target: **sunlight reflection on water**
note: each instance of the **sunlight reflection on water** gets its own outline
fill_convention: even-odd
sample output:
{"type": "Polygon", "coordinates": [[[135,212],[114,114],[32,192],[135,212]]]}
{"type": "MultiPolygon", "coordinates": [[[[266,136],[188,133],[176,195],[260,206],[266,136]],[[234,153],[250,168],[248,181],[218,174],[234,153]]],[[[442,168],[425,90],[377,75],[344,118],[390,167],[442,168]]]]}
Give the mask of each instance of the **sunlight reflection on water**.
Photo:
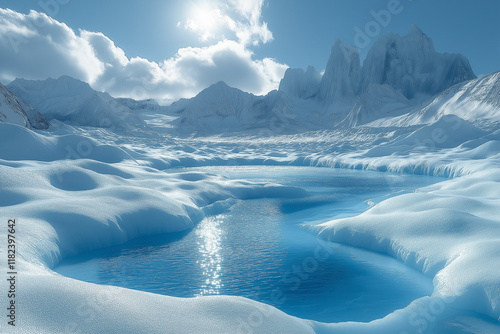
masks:
{"type": "Polygon", "coordinates": [[[222,229],[220,228],[221,220],[221,215],[214,217],[207,217],[206,222],[200,229],[196,230],[198,250],[200,254],[200,258],[197,262],[200,266],[205,280],[201,287],[199,296],[208,295],[219,294],[222,286],[221,275],[222,264],[223,260],[221,246],[221,239],[222,229]]]}

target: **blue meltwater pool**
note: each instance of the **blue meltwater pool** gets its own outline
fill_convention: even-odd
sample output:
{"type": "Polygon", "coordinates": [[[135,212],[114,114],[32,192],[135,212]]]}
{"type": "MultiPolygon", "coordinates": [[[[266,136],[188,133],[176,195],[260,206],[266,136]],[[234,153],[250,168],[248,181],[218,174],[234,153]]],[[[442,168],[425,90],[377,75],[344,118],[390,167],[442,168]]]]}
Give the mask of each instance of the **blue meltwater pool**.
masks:
{"type": "Polygon", "coordinates": [[[383,199],[443,180],[438,178],[373,172],[306,167],[274,167],[252,166],[248,167],[208,167],[176,170],[172,172],[192,170],[224,175],[230,178],[279,183],[304,188],[308,193],[308,197],[297,199],[260,199],[239,201],[229,211],[219,215],[207,217],[189,232],[155,236],[134,240],[125,244],[66,259],[53,270],[63,275],[88,282],[113,285],[177,297],[193,297],[211,295],[231,295],[242,296],[272,305],[287,313],[298,317],[325,322],[368,321],[380,318],[422,296],[431,295],[433,286],[431,279],[387,256],[347,246],[322,241],[303,228],[302,224],[317,224],[336,218],[356,215],[383,199]]]}

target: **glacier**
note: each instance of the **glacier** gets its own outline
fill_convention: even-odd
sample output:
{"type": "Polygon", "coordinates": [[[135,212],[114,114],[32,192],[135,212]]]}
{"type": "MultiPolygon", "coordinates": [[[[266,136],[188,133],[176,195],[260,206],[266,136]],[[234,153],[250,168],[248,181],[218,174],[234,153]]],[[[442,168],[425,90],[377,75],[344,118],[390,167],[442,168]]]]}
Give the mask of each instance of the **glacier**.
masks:
{"type": "MultiPolygon", "coordinates": [[[[334,46],[324,75],[313,69],[287,71],[279,89],[263,97],[245,93],[220,82],[195,96],[163,107],[152,101],[116,99],[70,77],[37,81],[18,79],[6,87],[0,86],[0,205],[5,219],[16,219],[18,249],[17,260],[19,284],[17,333],[453,333],[492,333],[500,331],[500,219],[497,211],[500,206],[500,77],[498,72],[476,78],[464,56],[436,53],[429,38],[414,26],[405,38],[391,34],[381,37],[361,66],[356,52],[339,40],[334,46]],[[299,187],[245,180],[230,180],[221,173],[181,172],[175,167],[271,165],[370,170],[387,173],[443,176],[447,180],[381,201],[357,216],[302,226],[318,238],[387,254],[433,279],[433,293],[372,322],[321,323],[290,316],[273,307],[241,297],[221,296],[182,299],[110,286],[90,284],[58,275],[51,269],[64,258],[146,236],[190,230],[205,216],[224,212],[236,202],[250,198],[302,197],[305,191],[299,187]]],[[[6,230],[2,228],[0,238],[6,240],[6,230]]],[[[1,327],[2,334],[13,329],[1,327]]]]}

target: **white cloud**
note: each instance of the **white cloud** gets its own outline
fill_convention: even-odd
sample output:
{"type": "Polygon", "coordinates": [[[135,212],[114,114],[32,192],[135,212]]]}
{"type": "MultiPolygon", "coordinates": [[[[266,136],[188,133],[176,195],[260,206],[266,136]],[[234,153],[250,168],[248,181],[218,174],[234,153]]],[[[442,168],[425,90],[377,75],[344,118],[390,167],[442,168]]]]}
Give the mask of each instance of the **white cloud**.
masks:
{"type": "Polygon", "coordinates": [[[78,36],[66,25],[50,18],[46,15],[33,11],[26,15],[0,8],[0,79],[11,77],[38,78],[45,78],[52,76],[70,75],[86,81],[93,81],[103,70],[101,62],[97,58],[88,42],[78,36]]]}
{"type": "MultiPolygon", "coordinates": [[[[42,79],[67,75],[89,82],[93,88],[106,91],[115,96],[124,96],[138,99],[155,98],[161,101],[170,101],[185,97],[190,97],[212,84],[222,80],[231,86],[257,94],[264,94],[277,87],[287,67],[269,58],[253,59],[253,53],[242,40],[222,40],[212,45],[201,47],[190,47],[182,48],[171,58],[158,63],[139,57],[131,58],[109,38],[102,33],[82,30],[76,33],[66,25],[55,20],[42,13],[32,11],[27,15],[8,10],[0,9],[0,80],[5,82],[17,77],[32,79],[42,79]]],[[[249,21],[260,22],[259,10],[251,6],[241,8],[241,15],[247,17],[249,21]]],[[[248,38],[255,38],[256,34],[248,32],[248,38]]]]}
{"type": "Polygon", "coordinates": [[[251,51],[235,41],[224,40],[213,45],[201,48],[190,47],[179,49],[176,55],[171,58],[159,63],[136,57],[128,59],[120,48],[116,47],[112,41],[101,33],[82,31],[80,37],[84,39],[93,47],[96,57],[101,60],[104,66],[103,72],[92,82],[93,86],[106,91],[115,96],[130,96],[137,99],[142,99],[151,97],[161,100],[173,100],[183,97],[190,97],[217,81],[225,81],[228,85],[257,94],[264,94],[277,87],[287,67],[268,58],[261,60],[253,60],[251,51]]]}
{"type": "Polygon", "coordinates": [[[185,21],[184,28],[198,34],[201,40],[205,41],[213,39],[218,40],[223,40],[229,31],[234,34],[239,43],[246,45],[257,45],[260,43],[267,43],[273,39],[272,33],[268,28],[267,23],[262,20],[262,8],[264,4],[264,0],[199,0],[192,3],[188,16],[185,21]]]}

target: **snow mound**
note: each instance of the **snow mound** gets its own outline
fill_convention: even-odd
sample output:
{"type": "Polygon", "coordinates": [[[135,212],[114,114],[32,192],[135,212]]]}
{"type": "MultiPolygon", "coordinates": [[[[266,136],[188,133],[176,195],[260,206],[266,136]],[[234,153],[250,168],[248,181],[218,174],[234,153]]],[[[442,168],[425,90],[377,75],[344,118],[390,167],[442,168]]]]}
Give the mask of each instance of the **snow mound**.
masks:
{"type": "MultiPolygon", "coordinates": [[[[388,254],[434,278],[435,291],[430,299],[418,301],[425,304],[418,307],[414,304],[409,306],[408,312],[394,313],[389,317],[371,322],[371,328],[390,324],[391,332],[408,331],[410,327],[414,332],[440,333],[438,325],[456,317],[456,309],[486,315],[492,319],[500,319],[500,301],[498,272],[491,269],[500,266],[500,254],[498,250],[498,235],[500,235],[500,224],[497,211],[500,204],[500,174],[497,168],[489,170],[427,187],[417,192],[392,198],[380,203],[357,217],[334,220],[315,227],[309,227],[322,238],[337,242],[346,243],[388,254]],[[420,318],[423,310],[434,310],[431,318],[420,318]],[[390,318],[400,318],[399,322],[391,323],[390,318]]],[[[359,330],[363,325],[351,324],[340,326],[333,325],[331,329],[346,327],[359,330]]],[[[498,323],[494,328],[498,329],[498,323]]]]}
{"type": "Polygon", "coordinates": [[[0,159],[12,161],[32,160],[39,161],[71,160],[82,159],[89,159],[109,163],[132,159],[130,155],[123,150],[113,145],[102,144],[93,139],[84,136],[73,134],[68,134],[59,136],[55,136],[40,134],[14,124],[0,123],[0,159]]]}
{"type": "Polygon", "coordinates": [[[397,141],[393,144],[404,145],[408,145],[414,147],[426,146],[430,148],[450,148],[455,147],[467,141],[479,138],[485,136],[487,133],[468,122],[455,115],[444,115],[435,122],[420,129],[415,131],[405,138],[397,141]]]}
{"type": "Polygon", "coordinates": [[[23,306],[24,319],[22,326],[23,333],[51,334],[58,333],[131,333],[171,334],[186,333],[241,334],[255,332],[266,334],[282,333],[293,334],[314,334],[315,332],[308,322],[289,316],[275,308],[245,298],[230,296],[214,296],[199,298],[177,298],[110,286],[104,286],[87,283],[63,277],[42,273],[38,275],[23,276],[23,294],[19,296],[19,304],[23,306]],[[42,319],[39,311],[39,305],[46,306],[42,319]],[[50,325],[44,319],[54,320],[50,325]]]}

